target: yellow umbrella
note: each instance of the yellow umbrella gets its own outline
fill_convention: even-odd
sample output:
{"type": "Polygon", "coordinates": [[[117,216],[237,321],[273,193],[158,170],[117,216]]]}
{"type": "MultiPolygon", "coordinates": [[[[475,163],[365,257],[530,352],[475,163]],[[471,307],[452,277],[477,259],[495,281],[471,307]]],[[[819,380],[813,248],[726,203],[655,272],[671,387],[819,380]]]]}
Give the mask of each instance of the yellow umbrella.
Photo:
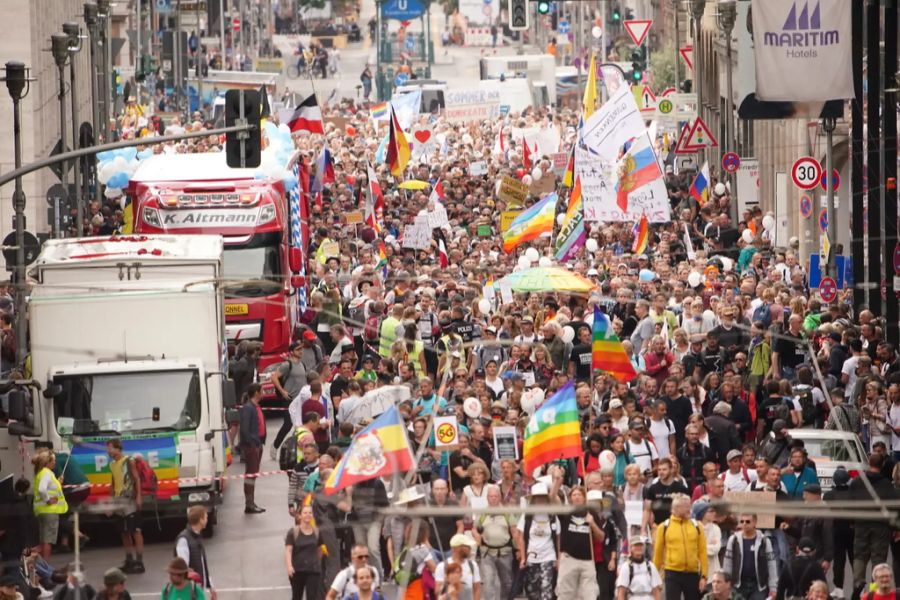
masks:
{"type": "Polygon", "coordinates": [[[412,190],[422,190],[430,187],[430,184],[426,182],[418,180],[409,180],[401,183],[397,186],[401,189],[412,190]]]}
{"type": "Polygon", "coordinates": [[[512,273],[499,281],[498,285],[507,284],[513,291],[528,292],[548,292],[555,291],[588,293],[596,289],[596,284],[580,275],[559,267],[535,267],[512,273]]]}

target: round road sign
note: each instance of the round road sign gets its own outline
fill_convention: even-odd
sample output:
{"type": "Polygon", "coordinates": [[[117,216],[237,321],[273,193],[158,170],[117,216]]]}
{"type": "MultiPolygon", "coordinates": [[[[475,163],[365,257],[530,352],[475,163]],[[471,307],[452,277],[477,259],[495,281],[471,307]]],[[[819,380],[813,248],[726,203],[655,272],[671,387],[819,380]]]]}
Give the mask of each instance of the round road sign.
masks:
{"type": "MultiPolygon", "coordinates": [[[[838,191],[841,181],[839,173],[835,168],[832,173],[832,184],[834,192],[838,191]]],[[[827,175],[824,170],[820,178],[820,186],[823,190],[827,191],[827,175]]]]}
{"type": "Polygon", "coordinates": [[[820,163],[815,159],[811,157],[802,157],[793,164],[791,175],[794,184],[801,189],[809,190],[819,185],[822,175],[822,169],[820,163]]]}
{"type": "Polygon", "coordinates": [[[241,30],[241,19],[235,16],[232,20],[232,30],[236,32],[241,30]]]}
{"type": "Polygon", "coordinates": [[[820,283],[819,291],[822,301],[826,303],[832,303],[837,297],[837,285],[834,279],[830,277],[824,277],[820,283]]]}
{"type": "Polygon", "coordinates": [[[809,195],[804,194],[800,199],[800,209],[801,215],[805,218],[809,218],[813,212],[813,208],[811,199],[809,195]]]}
{"type": "Polygon", "coordinates": [[[722,163],[723,169],[727,172],[731,173],[735,173],[740,166],[741,162],[740,158],[738,154],[734,152],[729,152],[724,154],[722,158],[722,163]]]}
{"type": "MultiPolygon", "coordinates": [[[[40,242],[30,231],[24,231],[25,264],[30,265],[37,257],[40,251],[40,242]]],[[[15,232],[11,232],[3,239],[2,244],[7,247],[2,253],[5,259],[8,270],[13,270],[16,265],[16,237],[15,232]]]]}
{"type": "Polygon", "coordinates": [[[658,103],[657,107],[660,113],[666,115],[670,114],[674,109],[674,105],[672,101],[666,98],[662,98],[658,103]]]}
{"type": "Polygon", "coordinates": [[[822,209],[819,215],[819,219],[818,220],[820,229],[822,232],[826,232],[828,228],[828,216],[827,209],[822,209]]]}

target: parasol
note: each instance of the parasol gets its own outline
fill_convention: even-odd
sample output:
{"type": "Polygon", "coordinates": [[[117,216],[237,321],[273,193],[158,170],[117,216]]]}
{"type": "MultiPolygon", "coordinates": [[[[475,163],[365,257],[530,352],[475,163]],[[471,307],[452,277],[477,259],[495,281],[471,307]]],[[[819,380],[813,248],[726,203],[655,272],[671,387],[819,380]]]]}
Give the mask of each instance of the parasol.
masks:
{"type": "Polygon", "coordinates": [[[512,273],[498,282],[499,286],[507,285],[515,292],[550,292],[555,291],[588,293],[596,289],[596,284],[580,275],[559,267],[535,267],[512,273]]]}
{"type": "Polygon", "coordinates": [[[412,190],[420,190],[427,189],[431,185],[428,183],[423,181],[417,180],[408,180],[399,184],[399,189],[412,190]]]}

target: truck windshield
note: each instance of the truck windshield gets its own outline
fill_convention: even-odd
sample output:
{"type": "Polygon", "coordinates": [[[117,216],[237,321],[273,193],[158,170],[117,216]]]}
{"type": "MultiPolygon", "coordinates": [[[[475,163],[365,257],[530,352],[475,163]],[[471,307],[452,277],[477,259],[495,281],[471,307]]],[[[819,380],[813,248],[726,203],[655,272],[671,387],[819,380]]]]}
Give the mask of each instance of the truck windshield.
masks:
{"type": "Polygon", "coordinates": [[[282,286],[282,276],[280,272],[279,245],[261,245],[259,246],[226,246],[224,256],[224,269],[225,277],[228,281],[225,290],[227,296],[253,297],[270,295],[280,290],[282,286]]]}
{"type": "Polygon", "coordinates": [[[201,397],[199,372],[193,369],[176,370],[72,375],[55,377],[54,382],[62,386],[62,393],[54,399],[55,417],[58,426],[60,418],[73,419],[72,432],[76,435],[109,434],[155,431],[188,431],[198,428],[201,415],[201,397]]]}

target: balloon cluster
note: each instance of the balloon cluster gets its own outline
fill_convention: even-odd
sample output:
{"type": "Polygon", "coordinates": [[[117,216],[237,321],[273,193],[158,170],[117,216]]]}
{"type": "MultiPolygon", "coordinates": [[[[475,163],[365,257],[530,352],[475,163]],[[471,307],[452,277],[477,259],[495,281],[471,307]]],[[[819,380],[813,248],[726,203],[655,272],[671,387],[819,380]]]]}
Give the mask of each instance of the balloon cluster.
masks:
{"type": "Polygon", "coordinates": [[[146,149],[140,152],[135,148],[125,148],[101,152],[97,154],[98,163],[97,167],[98,181],[106,186],[105,197],[109,199],[116,199],[123,195],[123,191],[128,185],[139,164],[139,160],[154,154],[152,149],[146,149]]]}
{"type": "Polygon", "coordinates": [[[265,140],[265,146],[261,156],[261,163],[256,175],[257,178],[269,178],[282,180],[286,192],[292,191],[298,184],[298,179],[286,166],[295,148],[290,130],[286,124],[277,125],[268,121],[264,124],[263,133],[265,140]]]}

